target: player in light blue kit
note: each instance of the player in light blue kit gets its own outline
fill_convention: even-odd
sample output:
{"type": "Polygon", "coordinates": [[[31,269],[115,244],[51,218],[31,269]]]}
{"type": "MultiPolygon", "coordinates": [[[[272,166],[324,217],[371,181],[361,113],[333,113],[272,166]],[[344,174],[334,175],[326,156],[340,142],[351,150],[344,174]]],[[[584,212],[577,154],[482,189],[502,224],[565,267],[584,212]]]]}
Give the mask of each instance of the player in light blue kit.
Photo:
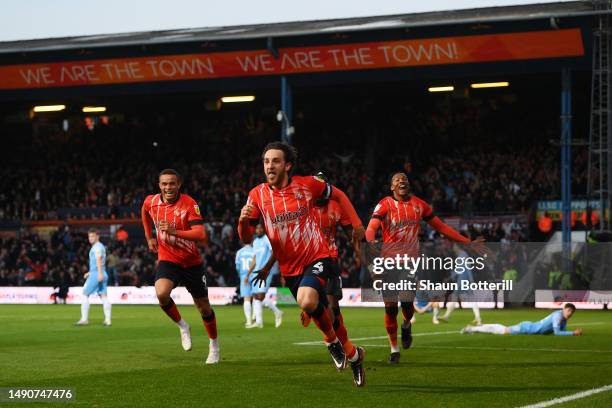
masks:
{"type": "Polygon", "coordinates": [[[279,272],[278,262],[275,261],[273,256],[272,247],[268,238],[265,233],[263,225],[258,224],[255,229],[255,237],[252,244],[255,257],[255,264],[253,269],[248,273],[247,278],[251,284],[252,293],[254,298],[253,303],[253,308],[255,317],[255,321],[251,327],[263,328],[263,307],[264,305],[272,310],[275,316],[275,327],[279,327],[282,323],[282,317],[283,313],[277,307],[274,301],[268,300],[265,298],[272,281],[273,276],[279,272]],[[267,268],[271,271],[268,274],[264,285],[254,281],[258,272],[267,268]]]}
{"type": "MultiPolygon", "coordinates": [[[[482,323],[478,302],[475,298],[473,291],[460,289],[463,281],[469,284],[474,282],[473,272],[473,268],[468,266],[466,260],[470,258],[467,252],[458,245],[455,242],[452,247],[456,260],[462,259],[461,267],[457,267],[452,271],[451,276],[452,280],[458,285],[459,289],[454,291],[453,296],[462,301],[466,298],[472,297],[472,308],[474,316],[473,325],[481,325],[482,323]]],[[[447,322],[454,309],[459,306],[458,302],[450,300],[447,304],[447,308],[445,314],[438,319],[447,322]]]]}
{"type": "Polygon", "coordinates": [[[106,248],[99,240],[99,235],[97,230],[92,228],[88,232],[88,240],[92,246],[89,252],[89,270],[85,275],[86,281],[83,287],[83,291],[81,307],[81,319],[75,324],[81,326],[89,324],[88,320],[89,310],[89,296],[96,293],[100,296],[103,306],[104,318],[104,326],[111,326],[111,305],[107,296],[107,287],[108,277],[105,266],[106,260],[106,248]]]}
{"type": "Polygon", "coordinates": [[[439,324],[439,318],[438,320],[439,310],[439,302],[435,301],[436,298],[435,293],[431,293],[422,291],[417,291],[416,296],[414,302],[414,306],[415,316],[414,314],[409,323],[414,324],[416,321],[416,314],[424,314],[431,311],[432,313],[432,324],[439,324]]]}
{"type": "Polygon", "coordinates": [[[248,276],[255,266],[254,251],[251,244],[247,244],[237,251],[235,260],[236,268],[240,281],[240,295],[243,299],[243,308],[246,321],[244,327],[248,327],[252,326],[252,292],[251,283],[249,280],[248,276]]]}
{"type": "Polygon", "coordinates": [[[462,330],[462,333],[476,333],[507,334],[552,334],[560,336],[578,336],[582,335],[582,329],[579,328],[572,331],[565,330],[568,319],[572,317],[576,309],[572,303],[566,303],[562,310],[558,310],[550,314],[545,318],[537,322],[522,322],[516,325],[508,327],[500,324],[486,324],[478,326],[468,326],[462,330]]]}

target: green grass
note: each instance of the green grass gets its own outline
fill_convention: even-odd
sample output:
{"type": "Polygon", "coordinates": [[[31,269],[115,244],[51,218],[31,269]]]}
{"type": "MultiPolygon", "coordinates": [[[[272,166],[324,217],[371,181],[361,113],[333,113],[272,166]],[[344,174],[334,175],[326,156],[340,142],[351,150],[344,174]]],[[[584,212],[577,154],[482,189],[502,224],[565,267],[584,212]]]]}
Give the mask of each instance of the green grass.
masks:
{"type": "MultiPolygon", "coordinates": [[[[76,327],[72,325],[79,317],[79,306],[50,305],[46,306],[2,305],[0,309],[0,387],[32,387],[55,386],[76,388],[77,398],[73,406],[100,407],[126,406],[203,407],[263,406],[356,407],[408,406],[425,407],[518,406],[568,395],[612,383],[612,312],[578,311],[570,322],[570,328],[583,327],[585,335],[580,337],[463,335],[456,333],[415,337],[412,349],[403,352],[401,365],[393,367],[387,366],[388,347],[385,338],[356,341],[366,347],[367,386],[360,390],[353,386],[349,370],[339,374],[335,371],[324,346],[300,346],[293,343],[321,340],[315,327],[301,328],[297,308],[285,308],[285,320],[281,328],[273,329],[271,312],[266,311],[267,328],[244,330],[241,307],[216,307],[223,361],[217,366],[204,366],[208,342],[202,325],[193,306],[180,306],[184,318],[192,324],[193,350],[186,353],[181,349],[178,328],[155,306],[118,306],[113,309],[113,327],[102,327],[101,306],[92,306],[90,327],[76,327]]],[[[384,336],[383,309],[348,309],[344,312],[350,336],[354,338],[384,336]]],[[[471,311],[456,311],[449,324],[431,325],[430,315],[418,317],[414,333],[457,331],[472,319],[471,311]]],[[[482,312],[484,322],[510,324],[525,320],[537,320],[549,313],[544,310],[486,311],[482,312]]],[[[561,406],[612,406],[612,391],[565,404],[561,406]]],[[[45,407],[64,404],[44,403],[45,407]]]]}

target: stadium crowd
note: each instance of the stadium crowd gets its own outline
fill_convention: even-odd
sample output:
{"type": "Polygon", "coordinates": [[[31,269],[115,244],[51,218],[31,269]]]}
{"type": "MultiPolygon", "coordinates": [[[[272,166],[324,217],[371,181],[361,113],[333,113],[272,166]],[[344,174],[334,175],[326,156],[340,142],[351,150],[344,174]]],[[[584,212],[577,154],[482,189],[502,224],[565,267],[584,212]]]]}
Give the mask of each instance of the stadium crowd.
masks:
{"type": "MultiPolygon", "coordinates": [[[[70,120],[67,132],[57,123],[33,123],[26,128],[8,129],[5,137],[13,149],[0,171],[0,222],[76,218],[137,217],[145,195],[156,190],[156,174],[164,167],[176,168],[185,175],[184,190],[201,203],[208,219],[220,220],[235,216],[250,188],[262,181],[259,155],[265,143],[278,138],[278,124],[262,116],[243,116],[202,120],[178,118],[169,114],[102,120],[90,131],[82,120],[70,120]]],[[[296,127],[301,130],[295,141],[301,156],[298,172],[305,174],[323,170],[336,185],[346,190],[362,216],[366,215],[376,201],[388,193],[388,174],[401,168],[408,174],[415,193],[433,204],[438,213],[460,215],[480,213],[523,212],[531,208],[535,200],[558,199],[560,194],[558,149],[549,143],[555,128],[544,122],[536,125],[528,120],[513,126],[507,122],[516,112],[499,113],[501,109],[468,104],[460,111],[447,115],[435,109],[425,114],[423,110],[403,112],[410,120],[398,120],[397,112],[381,116],[375,127],[366,118],[356,119],[352,127],[346,128],[331,120],[314,120],[315,113],[297,114],[296,127]],[[386,139],[386,135],[396,135],[390,144],[386,139]]],[[[585,193],[587,151],[575,149],[572,171],[574,195],[585,193]]]]}
{"type": "MultiPolygon", "coordinates": [[[[91,247],[87,239],[87,233],[72,232],[68,226],[64,226],[57,231],[47,241],[36,234],[28,234],[18,238],[0,238],[0,285],[48,285],[59,286],[63,281],[72,284],[82,284],[84,273],[88,272],[88,254],[91,247]]],[[[155,259],[144,244],[140,243],[112,240],[107,243],[107,270],[112,284],[137,285],[153,283],[153,268],[155,259]]]]}
{"type": "MultiPolygon", "coordinates": [[[[86,232],[73,231],[67,225],[60,228],[47,240],[36,234],[27,234],[18,238],[0,238],[0,286],[58,286],[64,282],[70,285],[81,285],[84,281],[83,275],[88,272],[89,262],[88,254],[91,247],[87,240],[86,232]]],[[[102,240],[107,248],[107,271],[109,275],[109,284],[117,286],[146,286],[154,284],[155,255],[149,251],[144,241],[132,240],[119,240],[105,236],[102,240]]],[[[239,284],[235,269],[235,252],[240,246],[231,224],[207,223],[205,225],[210,240],[209,245],[201,247],[208,282],[213,286],[235,286],[239,284]]],[[[484,236],[489,242],[510,241],[516,242],[525,240],[522,226],[509,224],[468,225],[464,230],[473,236],[484,236]]],[[[341,263],[341,273],[345,287],[358,287],[363,281],[365,272],[355,264],[353,251],[348,238],[340,232],[337,238],[341,263]]],[[[435,241],[440,237],[432,230],[428,228],[423,236],[424,241],[435,241]]],[[[278,276],[274,283],[278,283],[278,276]]]]}
{"type": "MultiPolygon", "coordinates": [[[[113,218],[138,218],[145,195],[158,191],[156,176],[161,168],[175,167],[185,178],[182,190],[195,198],[202,208],[211,242],[203,251],[209,278],[221,286],[235,284],[234,253],[240,247],[235,231],[236,219],[250,189],[262,181],[260,152],[265,143],[278,138],[278,124],[272,119],[250,114],[238,117],[182,118],[171,112],[152,116],[136,115],[126,118],[97,119],[93,128],[80,119],[70,119],[64,128],[57,122],[36,121],[25,128],[12,128],[5,137],[15,147],[0,171],[0,224],[26,221],[113,218]]],[[[337,120],[313,120],[314,112],[298,112],[294,123],[301,133],[294,141],[300,151],[299,173],[308,175],[323,170],[333,183],[345,191],[365,224],[378,200],[388,194],[389,176],[392,171],[403,170],[408,176],[415,194],[431,203],[437,214],[468,217],[477,214],[528,213],[536,200],[559,198],[558,150],[544,144],[533,145],[533,138],[546,124],[535,125],[529,121],[512,127],[500,122],[499,107],[469,105],[449,116],[443,113],[444,108],[404,112],[411,120],[399,120],[397,113],[377,113],[381,116],[374,129],[364,113],[356,110],[354,123],[348,128],[337,120]],[[389,134],[397,136],[389,144],[384,137],[389,134]]],[[[0,241],[0,284],[50,283],[65,279],[78,284],[87,264],[88,244],[84,235],[62,226],[48,242],[34,235],[0,241]]],[[[152,283],[153,258],[142,241],[133,240],[123,241],[108,240],[111,284],[143,285],[152,283]]],[[[493,223],[485,226],[470,226],[467,232],[472,236],[483,235],[489,240],[526,240],[526,226],[515,226],[509,229],[493,223]]],[[[350,248],[340,236],[343,277],[347,286],[356,286],[359,274],[352,262],[350,248]]],[[[574,155],[574,192],[585,188],[586,157],[581,151],[574,155]]]]}

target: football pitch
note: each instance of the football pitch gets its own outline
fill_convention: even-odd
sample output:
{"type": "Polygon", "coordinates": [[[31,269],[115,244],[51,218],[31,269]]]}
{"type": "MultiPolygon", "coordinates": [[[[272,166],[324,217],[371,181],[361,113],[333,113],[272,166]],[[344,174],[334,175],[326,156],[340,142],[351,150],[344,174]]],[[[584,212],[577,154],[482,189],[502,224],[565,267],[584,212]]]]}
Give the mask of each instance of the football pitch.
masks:
{"type": "MultiPolygon", "coordinates": [[[[344,313],[350,337],[366,349],[366,387],[359,389],[353,386],[350,369],[337,373],[314,325],[306,329],[300,326],[298,308],[285,306],[283,327],[274,329],[272,313],[265,311],[266,328],[246,330],[243,326],[243,315],[241,306],[216,307],[222,362],[217,366],[204,366],[209,344],[203,326],[193,306],[179,306],[183,316],[192,326],[193,350],[185,353],[181,348],[178,328],[155,306],[114,306],[112,327],[103,327],[101,306],[92,305],[90,327],[74,327],[80,313],[78,306],[54,305],[1,305],[0,310],[0,387],[34,388],[69,387],[76,390],[76,400],[70,406],[103,407],[243,407],[247,406],[264,407],[377,407],[390,406],[436,407],[517,407],[555,399],[612,384],[612,312],[578,310],[568,325],[569,329],[583,327],[583,337],[463,335],[458,331],[472,319],[471,310],[456,310],[448,324],[432,325],[430,314],[417,317],[412,348],[403,352],[399,366],[387,365],[388,349],[383,322],[383,309],[345,308],[344,313]]],[[[538,320],[549,314],[547,310],[520,309],[499,311],[482,310],[484,323],[512,324],[525,320],[538,320]]],[[[612,390],[591,395],[555,406],[570,407],[612,407],[612,390]]],[[[65,406],[65,403],[36,403],[42,406],[65,406]]]]}

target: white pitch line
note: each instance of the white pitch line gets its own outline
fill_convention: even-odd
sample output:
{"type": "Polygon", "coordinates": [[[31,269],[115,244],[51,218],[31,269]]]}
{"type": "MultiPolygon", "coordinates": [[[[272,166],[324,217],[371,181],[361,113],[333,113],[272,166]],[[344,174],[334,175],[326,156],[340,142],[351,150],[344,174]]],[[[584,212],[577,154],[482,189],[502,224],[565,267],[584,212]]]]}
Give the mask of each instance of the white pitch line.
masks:
{"type": "MultiPolygon", "coordinates": [[[[547,352],[571,352],[594,353],[612,353],[612,350],[580,349],[566,349],[544,348],[523,348],[501,347],[450,346],[422,346],[416,345],[411,348],[436,349],[451,349],[464,350],[487,351],[518,351],[547,352]]],[[[316,342],[311,342],[293,343],[294,345],[307,346],[319,346],[323,344],[323,342],[318,341],[316,342]]],[[[359,344],[364,347],[377,348],[386,348],[390,346],[387,344],[359,344]]],[[[352,340],[370,340],[388,338],[386,337],[379,337],[355,339],[352,340]]],[[[442,333],[455,333],[453,332],[439,332],[442,333]]],[[[419,335],[426,335],[424,332],[419,335]]]]}
{"type": "MultiPolygon", "coordinates": [[[[413,336],[425,336],[440,335],[453,334],[460,333],[460,331],[440,331],[438,332],[434,332],[414,333],[413,336]]],[[[374,340],[383,339],[387,339],[387,336],[378,336],[374,337],[351,338],[352,341],[374,340]]],[[[304,342],[292,343],[295,345],[320,345],[325,344],[321,341],[310,341],[308,342],[304,342]]],[[[584,322],[586,323],[577,324],[576,326],[598,325],[607,324],[604,322],[584,322]]],[[[538,351],[544,351],[547,349],[525,349],[525,351],[533,350],[538,351]]],[[[549,350],[554,351],[574,351],[572,350],[552,349],[549,350]]],[[[522,349],[513,349],[517,351],[522,351],[522,349]]],[[[607,351],[598,351],[601,352],[609,352],[607,351]]]]}
{"type": "MultiPolygon", "coordinates": [[[[443,331],[439,332],[432,332],[416,333],[412,336],[428,336],[437,335],[456,334],[461,332],[459,331],[443,331]]],[[[377,336],[374,337],[351,338],[351,341],[376,340],[381,339],[387,339],[387,336],[377,336]]],[[[304,345],[302,346],[311,345],[322,345],[325,343],[322,341],[311,341],[307,342],[303,342],[293,343],[295,345],[304,345]]]]}
{"type": "Polygon", "coordinates": [[[489,347],[455,346],[412,346],[418,348],[445,349],[460,349],[471,350],[494,351],[531,351],[554,352],[573,352],[596,353],[612,353],[612,350],[603,350],[581,349],[567,349],[545,348],[522,348],[500,347],[489,347]]]}
{"type": "Polygon", "coordinates": [[[608,391],[612,391],[612,384],[610,384],[599,388],[585,391],[563,397],[557,398],[550,400],[534,404],[521,407],[522,408],[543,408],[583,398],[599,393],[608,391]]]}
{"type": "Polygon", "coordinates": [[[389,344],[384,345],[374,344],[359,344],[359,346],[370,348],[388,348],[390,347],[389,344]]]}
{"type": "MultiPolygon", "coordinates": [[[[458,346],[421,346],[417,345],[411,347],[414,348],[439,349],[455,349],[464,350],[487,351],[525,351],[548,352],[573,352],[596,353],[612,353],[612,350],[602,350],[580,349],[561,349],[533,348],[520,348],[498,347],[480,347],[458,346]]],[[[388,343],[384,345],[378,344],[360,344],[360,346],[378,348],[389,347],[388,343]]]]}
{"type": "MultiPolygon", "coordinates": [[[[456,330],[454,331],[446,331],[430,332],[426,332],[416,333],[412,334],[413,337],[418,336],[425,336],[440,335],[453,334],[460,333],[460,331],[456,330]]],[[[382,339],[386,339],[389,337],[387,336],[378,336],[376,337],[367,337],[351,339],[356,341],[367,340],[382,339]]]]}

